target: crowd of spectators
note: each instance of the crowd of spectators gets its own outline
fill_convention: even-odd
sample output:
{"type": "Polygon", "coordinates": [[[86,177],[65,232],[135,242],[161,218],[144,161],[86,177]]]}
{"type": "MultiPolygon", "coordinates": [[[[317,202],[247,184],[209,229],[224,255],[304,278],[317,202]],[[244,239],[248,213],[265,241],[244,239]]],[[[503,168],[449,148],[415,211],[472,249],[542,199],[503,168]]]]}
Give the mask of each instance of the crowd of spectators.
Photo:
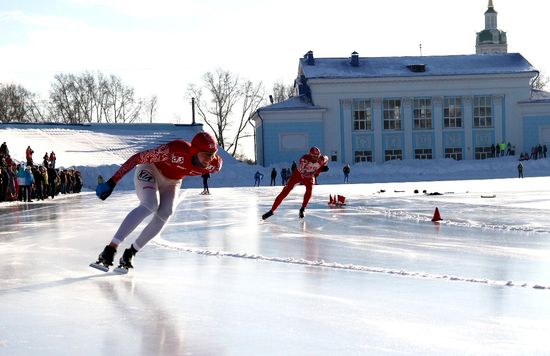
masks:
{"type": "Polygon", "coordinates": [[[545,144],[543,145],[539,144],[537,145],[532,147],[531,149],[531,153],[525,152],[521,153],[519,159],[520,161],[533,159],[535,160],[545,158],[547,158],[547,145],[545,144]]]}
{"type": "Polygon", "coordinates": [[[83,185],[82,177],[79,171],[72,169],[64,169],[56,168],[56,154],[52,151],[49,155],[46,151],[41,164],[35,164],[33,157],[34,151],[29,145],[25,152],[25,162],[18,161],[11,156],[6,141],[0,147],[0,202],[15,201],[31,202],[34,200],[41,200],[52,199],[59,194],[79,193],[83,185]]]}

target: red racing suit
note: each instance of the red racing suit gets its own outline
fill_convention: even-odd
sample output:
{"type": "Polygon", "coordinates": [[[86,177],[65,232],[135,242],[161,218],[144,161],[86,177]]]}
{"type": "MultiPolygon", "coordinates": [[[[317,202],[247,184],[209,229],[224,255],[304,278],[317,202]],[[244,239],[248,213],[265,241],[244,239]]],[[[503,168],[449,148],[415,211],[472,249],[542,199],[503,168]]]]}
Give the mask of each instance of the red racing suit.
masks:
{"type": "Polygon", "coordinates": [[[179,180],[186,176],[195,176],[207,173],[214,173],[220,170],[223,162],[221,157],[217,153],[207,166],[202,167],[197,162],[193,162],[193,157],[198,151],[188,142],[181,140],[175,140],[168,143],[149,150],[139,152],[130,157],[115,173],[112,178],[117,184],[122,177],[139,164],[148,163],[154,164],[164,177],[170,179],[179,180]]]}
{"type": "Polygon", "coordinates": [[[302,183],[306,189],[303,199],[302,208],[306,208],[312,193],[312,188],[315,183],[315,179],[321,172],[322,167],[326,166],[328,162],[328,156],[319,156],[316,160],[309,153],[301,156],[297,169],[292,174],[287,184],[276,198],[271,209],[274,212],[277,208],[298,183],[302,183]]]}

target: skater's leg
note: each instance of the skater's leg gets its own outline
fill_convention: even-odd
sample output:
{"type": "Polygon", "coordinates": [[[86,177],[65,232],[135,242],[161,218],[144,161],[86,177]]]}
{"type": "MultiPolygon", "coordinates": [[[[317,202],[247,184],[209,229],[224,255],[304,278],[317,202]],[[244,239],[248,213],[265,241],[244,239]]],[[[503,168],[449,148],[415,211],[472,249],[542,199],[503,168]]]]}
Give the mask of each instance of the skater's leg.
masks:
{"type": "Polygon", "coordinates": [[[293,189],[295,186],[300,180],[300,175],[298,174],[293,174],[290,179],[286,186],[285,185],[283,189],[276,198],[272,206],[271,211],[275,211],[282,202],[288,195],[293,189]]]}
{"type": "Polygon", "coordinates": [[[144,246],[154,237],[159,234],[172,214],[175,206],[177,194],[181,185],[181,181],[168,180],[168,183],[160,183],[159,186],[160,204],[152,219],[143,230],[133,244],[134,248],[139,251],[144,246]]]}
{"type": "Polygon", "coordinates": [[[136,193],[140,202],[140,205],[131,211],[122,222],[118,230],[115,234],[111,242],[112,247],[116,247],[148,216],[157,211],[159,205],[158,192],[158,186],[156,174],[159,174],[153,166],[149,165],[138,165],[136,168],[136,172],[134,178],[136,193]]]}
{"type": "Polygon", "coordinates": [[[312,188],[313,186],[311,181],[304,181],[305,191],[303,199],[302,207],[304,210],[307,206],[310,199],[312,195],[312,188]]]}

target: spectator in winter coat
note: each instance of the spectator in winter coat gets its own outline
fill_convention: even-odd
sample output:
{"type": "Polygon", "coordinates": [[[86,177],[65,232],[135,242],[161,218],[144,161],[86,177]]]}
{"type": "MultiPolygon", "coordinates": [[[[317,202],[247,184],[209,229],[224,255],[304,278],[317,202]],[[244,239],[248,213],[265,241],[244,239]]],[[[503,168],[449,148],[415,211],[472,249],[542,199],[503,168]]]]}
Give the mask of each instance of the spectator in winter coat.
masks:
{"type": "Polygon", "coordinates": [[[344,179],[344,183],[349,183],[350,166],[351,165],[347,164],[343,167],[344,179]]]}
{"type": "Polygon", "coordinates": [[[54,152],[52,151],[49,156],[50,166],[50,167],[55,169],[56,160],[56,156],[54,152]]]}
{"type": "Polygon", "coordinates": [[[30,146],[31,145],[29,145],[26,150],[25,154],[26,156],[27,166],[33,166],[33,158],[32,156],[34,152],[30,146]]]}
{"type": "Polygon", "coordinates": [[[276,182],[277,172],[275,168],[273,168],[271,172],[271,179],[270,186],[275,186],[276,184],[276,182]]]}
{"type": "Polygon", "coordinates": [[[518,173],[518,178],[524,178],[523,173],[523,165],[520,161],[517,167],[518,173]]]}
{"type": "Polygon", "coordinates": [[[287,173],[286,168],[282,168],[281,171],[281,175],[282,185],[284,186],[286,182],[287,177],[287,173]]]}
{"type": "Polygon", "coordinates": [[[43,163],[42,163],[44,167],[48,168],[49,166],[49,156],[47,152],[46,152],[44,156],[43,157],[43,163]]]}

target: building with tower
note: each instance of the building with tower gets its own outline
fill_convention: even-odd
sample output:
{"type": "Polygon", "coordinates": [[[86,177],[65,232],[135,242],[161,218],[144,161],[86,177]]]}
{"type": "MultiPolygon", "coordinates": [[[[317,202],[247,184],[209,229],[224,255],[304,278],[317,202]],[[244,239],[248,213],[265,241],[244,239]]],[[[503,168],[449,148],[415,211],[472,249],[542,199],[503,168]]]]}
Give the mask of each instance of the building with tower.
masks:
{"type": "Polygon", "coordinates": [[[485,14],[485,29],[477,33],[476,40],[476,54],[486,54],[507,53],[507,44],[506,33],[498,29],[497,22],[497,13],[494,8],[492,0],[489,0],[488,8],[485,14]]]}
{"type": "Polygon", "coordinates": [[[497,14],[490,0],[485,16],[485,29],[476,34],[476,54],[433,56],[377,57],[361,57],[356,51],[346,57],[332,58],[316,58],[311,50],[300,59],[295,84],[295,97],[260,108],[254,114],[257,162],[265,166],[282,162],[290,162],[314,145],[320,147],[331,161],[340,163],[379,162],[396,159],[431,159],[452,158],[457,160],[484,159],[493,156],[493,146],[504,143],[514,148],[515,154],[530,152],[532,147],[539,144],[550,144],[550,93],[530,88],[531,81],[540,74],[520,53],[507,53],[506,33],[497,28],[497,14]]]}

